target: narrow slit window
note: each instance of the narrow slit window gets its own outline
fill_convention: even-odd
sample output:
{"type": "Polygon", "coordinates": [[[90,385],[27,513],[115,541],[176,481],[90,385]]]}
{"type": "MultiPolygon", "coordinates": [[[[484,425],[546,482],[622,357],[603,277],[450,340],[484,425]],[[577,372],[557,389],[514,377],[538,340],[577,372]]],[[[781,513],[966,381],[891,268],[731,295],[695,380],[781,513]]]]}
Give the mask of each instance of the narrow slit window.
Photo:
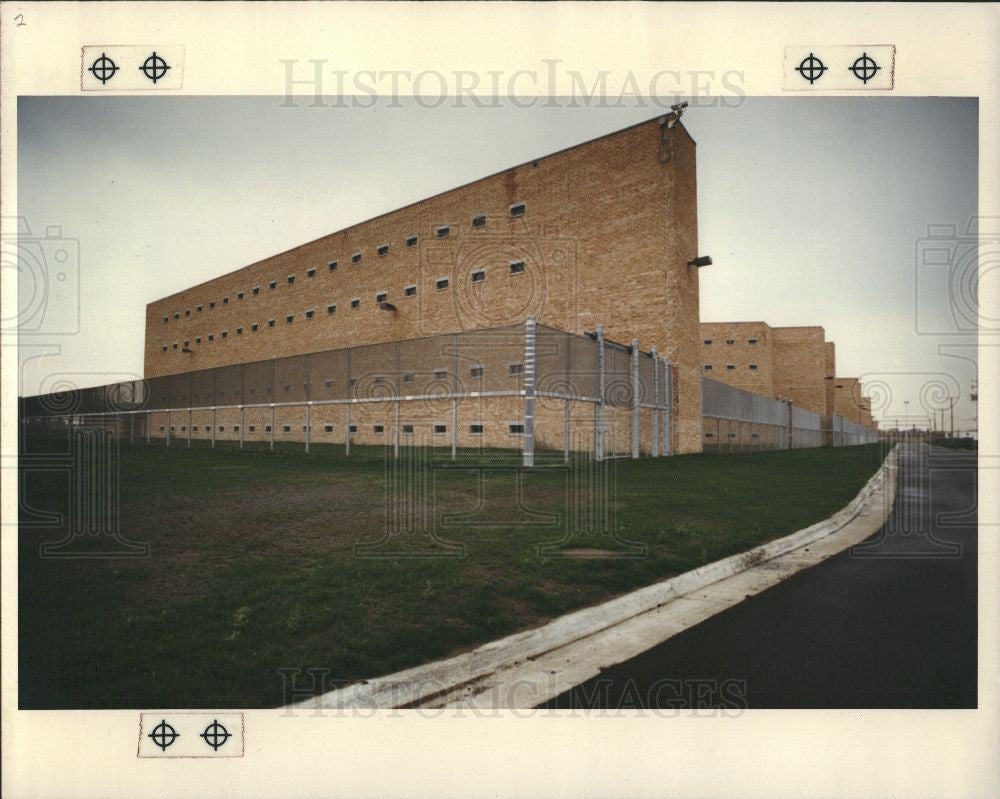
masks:
{"type": "Polygon", "coordinates": [[[412,435],[414,431],[414,424],[402,424],[402,431],[403,435],[412,435]]]}
{"type": "Polygon", "coordinates": [[[351,256],[352,263],[356,264],[361,262],[362,258],[362,252],[356,252],[351,256]]]}
{"type": "Polygon", "coordinates": [[[338,263],[335,259],[334,261],[330,261],[328,264],[328,271],[332,272],[337,270],[338,264],[338,263]]]}
{"type": "Polygon", "coordinates": [[[252,288],[252,293],[254,296],[258,296],[260,292],[260,286],[256,286],[252,288]]]}
{"type": "Polygon", "coordinates": [[[756,371],[758,369],[758,365],[755,363],[751,363],[748,368],[752,371],[756,371]]]}
{"type": "Polygon", "coordinates": [[[268,327],[273,328],[275,325],[275,319],[269,319],[267,322],[268,327]]]}
{"type": "Polygon", "coordinates": [[[408,285],[404,287],[404,297],[412,297],[416,296],[417,290],[416,285],[408,285]]]}
{"type": "Polygon", "coordinates": [[[509,423],[508,426],[509,433],[513,435],[522,435],[524,432],[524,427],[523,423],[509,423]]]}
{"type": "Polygon", "coordinates": [[[287,325],[292,323],[294,319],[294,314],[290,314],[286,316],[286,321],[287,325]]]}
{"type": "Polygon", "coordinates": [[[313,319],[315,313],[314,309],[307,309],[304,313],[305,318],[308,319],[313,319]]]}
{"type": "Polygon", "coordinates": [[[357,310],[360,306],[360,298],[353,298],[350,302],[350,306],[352,310],[357,310]]]}
{"type": "Polygon", "coordinates": [[[445,277],[441,277],[435,281],[435,285],[436,289],[440,291],[445,290],[449,287],[449,278],[445,277]]]}
{"type": "Polygon", "coordinates": [[[317,270],[314,268],[309,268],[306,273],[308,279],[309,278],[314,278],[317,270]]]}
{"type": "Polygon", "coordinates": [[[513,218],[524,216],[526,208],[525,203],[516,203],[511,205],[509,209],[510,217],[513,218]]]}
{"type": "Polygon", "coordinates": [[[380,435],[384,433],[384,425],[380,424],[374,424],[373,427],[373,434],[380,435]]]}
{"type": "Polygon", "coordinates": [[[412,235],[407,237],[405,242],[407,247],[413,247],[417,245],[418,241],[418,237],[416,235],[412,235]]]}
{"type": "Polygon", "coordinates": [[[331,315],[335,314],[336,310],[336,305],[334,304],[329,304],[326,309],[326,314],[331,315]]]}
{"type": "Polygon", "coordinates": [[[473,378],[482,378],[484,375],[484,367],[481,365],[477,365],[470,368],[470,376],[473,378]]]}
{"type": "Polygon", "coordinates": [[[472,228],[476,229],[485,227],[486,221],[485,215],[477,215],[472,218],[472,228]]]}
{"type": "Polygon", "coordinates": [[[485,281],[486,273],[484,269],[478,269],[471,272],[471,283],[479,283],[485,281]]]}
{"type": "Polygon", "coordinates": [[[268,287],[268,288],[272,290],[276,289],[277,285],[277,280],[273,280],[269,282],[268,287]]]}
{"type": "Polygon", "coordinates": [[[521,274],[525,272],[525,263],[522,259],[518,261],[510,262],[509,266],[511,274],[521,274]]]}
{"type": "Polygon", "coordinates": [[[295,280],[295,276],[293,275],[288,275],[286,279],[288,284],[293,284],[295,280]]]}
{"type": "Polygon", "coordinates": [[[442,423],[435,423],[434,426],[434,435],[442,435],[447,433],[447,425],[442,423]]]}
{"type": "Polygon", "coordinates": [[[475,423],[469,425],[469,431],[470,435],[483,435],[483,424],[479,423],[475,423]]]}
{"type": "Polygon", "coordinates": [[[709,339],[711,338],[707,339],[704,339],[704,345],[710,345],[713,343],[713,339],[709,339]]]}
{"type": "Polygon", "coordinates": [[[333,425],[324,425],[324,432],[327,433],[332,433],[333,431],[333,425]]]}
{"type": "Polygon", "coordinates": [[[238,300],[243,300],[245,295],[244,292],[240,291],[242,292],[238,292],[236,296],[238,300]]]}
{"type": "Polygon", "coordinates": [[[727,371],[731,371],[735,370],[735,365],[733,364],[726,364],[726,369],[727,371]]]}
{"type": "Polygon", "coordinates": [[[436,228],[436,235],[439,239],[448,237],[450,234],[450,226],[440,226],[436,228]]]}
{"type": "Polygon", "coordinates": [[[387,294],[385,291],[376,293],[375,298],[375,303],[383,303],[387,301],[387,294]]]}
{"type": "Polygon", "coordinates": [[[729,345],[733,345],[735,342],[735,340],[733,339],[726,339],[726,344],[729,345]]]}
{"type": "Polygon", "coordinates": [[[377,252],[378,256],[383,257],[389,254],[389,244],[388,243],[377,246],[377,252]]]}
{"type": "Polygon", "coordinates": [[[509,375],[519,375],[523,374],[523,363],[510,363],[509,366],[509,375]]]}

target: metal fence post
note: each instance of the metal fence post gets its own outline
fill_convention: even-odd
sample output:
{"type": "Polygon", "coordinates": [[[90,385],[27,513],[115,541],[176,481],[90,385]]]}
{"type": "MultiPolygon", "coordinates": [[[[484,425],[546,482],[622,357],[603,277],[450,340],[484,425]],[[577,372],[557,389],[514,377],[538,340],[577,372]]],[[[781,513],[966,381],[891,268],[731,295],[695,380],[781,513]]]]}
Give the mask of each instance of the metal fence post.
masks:
{"type": "Polygon", "coordinates": [[[275,407],[274,403],[271,403],[270,408],[270,428],[269,447],[269,451],[273,452],[275,444],[275,436],[276,420],[275,407]]]}
{"type": "Polygon", "coordinates": [[[453,397],[451,403],[451,459],[455,460],[457,456],[458,417],[458,403],[457,398],[453,397]]]}
{"type": "Polygon", "coordinates": [[[244,447],[244,441],[245,419],[245,408],[241,403],[240,408],[240,428],[239,447],[241,451],[244,447]]]}
{"type": "Polygon", "coordinates": [[[571,421],[571,399],[564,399],[564,419],[563,442],[563,457],[564,463],[568,463],[570,460],[571,421]]]}
{"type": "Polygon", "coordinates": [[[152,423],[151,411],[146,411],[146,441],[147,445],[151,443],[151,421],[152,423]]]}
{"type": "Polygon", "coordinates": [[[794,430],[793,409],[793,404],[791,400],[786,400],[787,416],[787,448],[792,450],[793,446],[794,430]]]}
{"type": "Polygon", "coordinates": [[[671,367],[665,355],[661,360],[663,369],[663,403],[662,426],[662,452],[665,457],[671,454],[671,427],[672,405],[672,395],[673,379],[671,367]]]}
{"type": "Polygon", "coordinates": [[[310,450],[311,417],[311,409],[312,405],[311,401],[306,403],[305,423],[304,440],[304,451],[308,454],[310,450]]]}
{"type": "Polygon", "coordinates": [[[651,348],[653,385],[652,386],[653,402],[652,417],[651,440],[652,457],[659,457],[659,427],[660,403],[659,380],[659,361],[658,352],[655,345],[651,348]]]}
{"type": "Polygon", "coordinates": [[[187,441],[187,447],[190,448],[191,447],[192,433],[192,411],[190,407],[188,408],[187,441]]]}
{"type": "Polygon", "coordinates": [[[604,456],[604,400],[605,386],[604,363],[605,358],[604,345],[604,326],[600,323],[596,328],[596,365],[598,377],[598,394],[595,405],[595,460],[602,461],[604,456]]]}
{"type": "Polygon", "coordinates": [[[345,428],[345,455],[350,456],[351,428],[351,409],[353,400],[349,398],[346,407],[347,420],[345,428]]]}
{"type": "Polygon", "coordinates": [[[536,391],[536,321],[534,316],[529,316],[525,322],[524,379],[524,410],[522,444],[523,448],[523,465],[530,467],[534,465],[534,434],[536,391]]]}
{"type": "Polygon", "coordinates": [[[166,442],[166,446],[169,447],[170,445],[171,419],[171,414],[170,410],[167,410],[166,417],[165,434],[166,442]]]}
{"type": "Polygon", "coordinates": [[[217,421],[217,415],[215,406],[212,407],[211,438],[211,446],[214,450],[216,441],[217,421]]]}
{"type": "Polygon", "coordinates": [[[640,417],[639,394],[639,340],[633,337],[630,355],[632,398],[631,431],[631,459],[638,459],[640,454],[640,417]]]}

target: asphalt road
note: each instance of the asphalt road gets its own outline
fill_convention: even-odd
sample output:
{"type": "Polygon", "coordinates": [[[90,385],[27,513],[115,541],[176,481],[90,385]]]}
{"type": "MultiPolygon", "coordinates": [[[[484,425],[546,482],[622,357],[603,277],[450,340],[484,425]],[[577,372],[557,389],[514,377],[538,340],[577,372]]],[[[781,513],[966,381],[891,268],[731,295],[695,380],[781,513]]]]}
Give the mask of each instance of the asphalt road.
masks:
{"type": "Polygon", "coordinates": [[[551,700],[541,707],[576,708],[668,707],[673,708],[974,708],[977,704],[977,590],[976,453],[911,444],[901,452],[899,484],[894,509],[877,535],[725,611],[551,700]]]}

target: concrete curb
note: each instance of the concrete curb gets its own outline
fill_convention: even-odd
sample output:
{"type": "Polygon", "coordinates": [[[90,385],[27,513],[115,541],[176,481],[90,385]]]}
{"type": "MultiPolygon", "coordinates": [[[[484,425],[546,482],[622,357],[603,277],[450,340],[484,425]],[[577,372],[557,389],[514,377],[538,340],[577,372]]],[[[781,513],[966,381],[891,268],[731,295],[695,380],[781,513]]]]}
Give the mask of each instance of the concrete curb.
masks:
{"type": "Polygon", "coordinates": [[[635,591],[604,603],[569,613],[541,626],[488,643],[466,653],[332,691],[289,706],[291,708],[384,709],[412,707],[425,704],[496,672],[542,656],[551,651],[596,634],[720,581],[813,543],[842,529],[868,508],[874,498],[880,497],[887,476],[895,473],[898,457],[898,445],[890,453],[881,466],[851,502],[829,518],[784,537],[635,591]]]}

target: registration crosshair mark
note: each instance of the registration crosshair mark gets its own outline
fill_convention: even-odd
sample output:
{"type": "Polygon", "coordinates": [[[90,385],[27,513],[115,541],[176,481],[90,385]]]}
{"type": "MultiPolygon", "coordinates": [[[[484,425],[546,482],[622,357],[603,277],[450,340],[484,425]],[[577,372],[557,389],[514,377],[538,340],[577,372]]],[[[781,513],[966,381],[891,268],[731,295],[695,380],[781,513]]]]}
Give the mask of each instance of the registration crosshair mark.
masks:
{"type": "Polygon", "coordinates": [[[163,78],[171,67],[166,62],[166,61],[154,51],[147,59],[139,69],[148,78],[155,84],[158,80],[163,78]]]}
{"type": "Polygon", "coordinates": [[[106,56],[106,53],[102,52],[100,57],[96,59],[88,69],[94,76],[104,84],[113,77],[119,68],[112,59],[106,56]]]}
{"type": "Polygon", "coordinates": [[[869,80],[874,78],[876,74],[881,68],[865,51],[861,57],[857,58],[848,69],[860,80],[865,84],[869,80]]]}
{"type": "Polygon", "coordinates": [[[824,72],[828,69],[822,61],[811,52],[808,56],[802,60],[796,69],[804,79],[808,80],[811,85],[823,76],[824,72]]]}
{"type": "Polygon", "coordinates": [[[151,740],[164,751],[175,742],[179,735],[173,727],[163,719],[148,735],[151,740]]]}

